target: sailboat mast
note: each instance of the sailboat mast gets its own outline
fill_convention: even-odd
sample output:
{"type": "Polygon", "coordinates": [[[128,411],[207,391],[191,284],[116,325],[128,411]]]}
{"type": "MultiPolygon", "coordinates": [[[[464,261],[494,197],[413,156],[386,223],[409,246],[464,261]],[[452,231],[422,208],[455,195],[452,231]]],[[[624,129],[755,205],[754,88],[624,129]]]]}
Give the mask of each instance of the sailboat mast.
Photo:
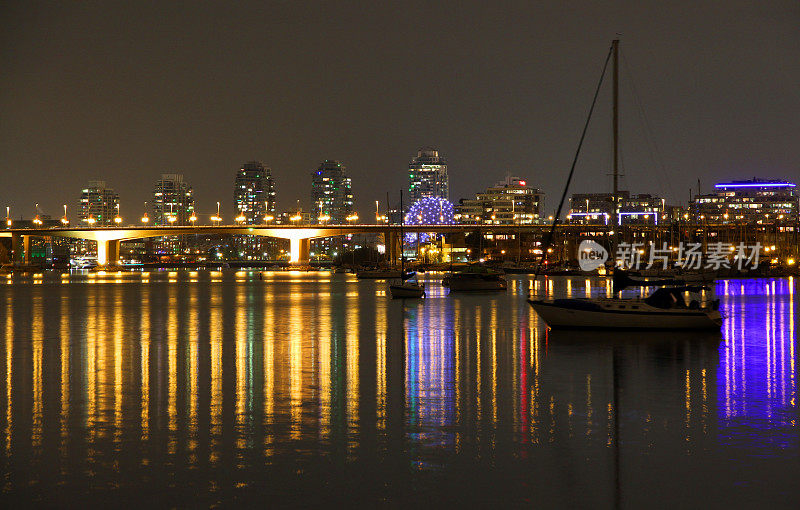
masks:
{"type": "Polygon", "coordinates": [[[403,193],[401,188],[400,193],[400,215],[401,219],[400,226],[400,240],[401,262],[401,281],[405,281],[403,279],[405,275],[404,264],[404,254],[403,250],[404,236],[404,220],[403,197],[403,193]]]}
{"type": "Polygon", "coordinates": [[[618,140],[619,136],[618,129],[618,118],[619,110],[618,111],[619,98],[619,39],[612,40],[613,62],[613,117],[612,121],[613,135],[613,185],[614,221],[614,228],[616,228],[618,222],[619,204],[619,195],[618,180],[619,176],[618,161],[619,152],[618,147],[618,140]]]}

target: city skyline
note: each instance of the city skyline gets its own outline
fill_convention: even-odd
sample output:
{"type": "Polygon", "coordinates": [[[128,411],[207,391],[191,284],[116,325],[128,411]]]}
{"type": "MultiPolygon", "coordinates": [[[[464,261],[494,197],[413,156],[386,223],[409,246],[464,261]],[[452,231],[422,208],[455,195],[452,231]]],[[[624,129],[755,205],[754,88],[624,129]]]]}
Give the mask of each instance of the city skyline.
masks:
{"type": "MultiPolygon", "coordinates": [[[[5,6],[2,21],[4,83],[0,87],[0,168],[5,180],[0,202],[29,217],[37,202],[44,213],[57,216],[63,203],[74,203],[74,196],[62,196],[71,184],[103,179],[120,193],[123,204],[144,203],[154,180],[162,173],[183,173],[194,186],[199,215],[212,213],[218,200],[229,210],[230,194],[216,191],[243,160],[258,159],[271,167],[279,190],[278,211],[293,206],[298,198],[308,208],[308,180],[293,177],[306,174],[325,158],[347,161],[358,211],[369,211],[374,200],[405,187],[409,151],[430,143],[447,156],[452,198],[469,197],[509,174],[524,176],[551,197],[560,193],[609,41],[621,33],[621,139],[624,188],[637,193],[658,193],[673,203],[685,203],[699,176],[706,192],[712,182],[753,177],[797,180],[800,152],[796,146],[798,98],[792,87],[798,81],[796,36],[800,10],[795,2],[772,2],[767,5],[731,1],[724,10],[710,4],[678,8],[654,3],[632,9],[619,5],[532,6],[511,4],[503,8],[463,4],[456,12],[444,6],[372,7],[322,6],[210,9],[176,6],[130,7],[96,4],[38,7],[33,3],[5,6]],[[434,33],[438,36],[409,40],[408,33],[434,33]]],[[[604,89],[570,193],[609,191],[609,90],[604,89]]]]}

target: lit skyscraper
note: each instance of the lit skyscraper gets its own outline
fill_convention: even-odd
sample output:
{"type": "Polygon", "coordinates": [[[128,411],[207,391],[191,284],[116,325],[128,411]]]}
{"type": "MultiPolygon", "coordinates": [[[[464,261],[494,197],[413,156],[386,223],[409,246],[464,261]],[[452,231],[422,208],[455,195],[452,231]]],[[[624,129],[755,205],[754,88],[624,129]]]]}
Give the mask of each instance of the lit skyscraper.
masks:
{"type": "Polygon", "coordinates": [[[412,158],[409,168],[409,199],[407,203],[410,205],[422,198],[426,197],[449,199],[449,183],[446,160],[439,156],[439,151],[432,147],[422,147],[418,152],[417,157],[412,158]]]}
{"type": "Polygon", "coordinates": [[[154,225],[187,225],[194,212],[194,200],[192,187],[185,182],[182,174],[162,174],[161,178],[155,184],[153,193],[152,210],[152,220],[154,225]]]}
{"type": "Polygon", "coordinates": [[[343,164],[337,161],[325,160],[312,175],[312,190],[311,194],[313,215],[329,216],[328,224],[345,224],[353,211],[353,198],[351,180],[346,174],[346,170],[343,164]]]}
{"type": "Polygon", "coordinates": [[[260,162],[256,161],[251,161],[244,164],[237,174],[235,179],[234,200],[237,218],[243,217],[246,224],[255,224],[264,223],[264,217],[268,214],[275,216],[275,189],[270,169],[260,162]]]}
{"type": "Polygon", "coordinates": [[[93,225],[114,225],[114,219],[118,212],[119,200],[119,195],[112,189],[106,187],[105,181],[90,181],[87,187],[82,190],[79,206],[79,210],[78,215],[82,222],[89,223],[91,217],[93,225]]]}

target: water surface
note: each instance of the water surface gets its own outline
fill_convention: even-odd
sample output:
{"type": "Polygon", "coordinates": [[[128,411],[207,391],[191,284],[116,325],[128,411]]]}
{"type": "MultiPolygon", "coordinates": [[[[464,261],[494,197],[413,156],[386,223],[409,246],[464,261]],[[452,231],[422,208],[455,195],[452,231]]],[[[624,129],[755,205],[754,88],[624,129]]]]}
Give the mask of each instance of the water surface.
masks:
{"type": "MultiPolygon", "coordinates": [[[[716,284],[726,319],[720,333],[650,333],[548,332],[524,299],[534,287],[528,276],[511,276],[508,293],[452,296],[429,275],[427,300],[390,300],[386,283],[326,273],[174,272],[17,277],[0,284],[0,440],[1,498],[8,504],[85,507],[141,503],[157,506],[277,506],[346,504],[375,506],[506,505],[613,508],[765,506],[799,508],[796,474],[800,472],[797,398],[797,281],[792,279],[730,280],[716,284]]],[[[606,281],[557,277],[538,289],[556,295],[600,295],[606,292],[606,281]]]]}

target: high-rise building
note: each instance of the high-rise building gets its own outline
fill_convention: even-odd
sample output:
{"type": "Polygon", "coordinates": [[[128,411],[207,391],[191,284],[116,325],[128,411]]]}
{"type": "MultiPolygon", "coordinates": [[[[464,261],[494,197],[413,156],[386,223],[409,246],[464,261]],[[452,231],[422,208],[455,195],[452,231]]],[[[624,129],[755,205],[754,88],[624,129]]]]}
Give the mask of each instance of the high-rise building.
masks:
{"type": "Polygon", "coordinates": [[[798,196],[795,183],[781,180],[754,179],[749,180],[725,182],[716,184],[714,193],[697,195],[688,206],[693,220],[711,223],[752,223],[761,224],[798,218],[798,196]]]}
{"type": "MultiPolygon", "coordinates": [[[[619,191],[617,195],[619,207],[617,214],[617,225],[656,225],[669,219],[664,199],[655,195],[645,194],[632,195],[627,191],[619,191]]],[[[592,225],[608,225],[613,223],[614,213],[614,197],[612,193],[589,193],[587,194],[573,194],[570,199],[570,210],[567,215],[567,220],[569,224],[592,225]]]]}
{"type": "Polygon", "coordinates": [[[449,183],[446,160],[439,155],[439,151],[432,147],[423,147],[418,150],[418,155],[412,159],[409,165],[409,198],[407,202],[409,206],[422,198],[428,197],[449,199],[449,183]]]}
{"type": "Polygon", "coordinates": [[[97,181],[90,181],[87,187],[83,189],[80,198],[78,215],[81,221],[95,225],[114,225],[114,219],[117,215],[119,211],[119,196],[112,188],[107,188],[105,181],[95,180],[97,181]]]}
{"type": "Polygon", "coordinates": [[[312,175],[312,184],[311,197],[313,214],[326,219],[322,220],[329,224],[347,224],[347,217],[353,213],[353,198],[351,180],[347,175],[345,166],[340,162],[332,160],[325,160],[312,175]]]}
{"type": "Polygon", "coordinates": [[[251,161],[244,164],[238,171],[235,179],[234,196],[235,212],[237,221],[249,224],[265,223],[265,215],[275,216],[275,188],[270,168],[266,167],[262,162],[251,161]]]}
{"type": "Polygon", "coordinates": [[[537,188],[528,186],[527,182],[517,177],[509,177],[505,180],[498,182],[495,186],[487,188],[486,192],[477,194],[475,199],[461,199],[456,211],[456,220],[463,224],[476,224],[519,225],[536,223],[542,218],[544,201],[544,192],[537,188]]]}
{"type": "Polygon", "coordinates": [[[154,187],[152,205],[152,221],[154,225],[188,225],[194,214],[194,200],[192,187],[184,181],[182,174],[162,174],[161,178],[156,183],[154,187]]]}

